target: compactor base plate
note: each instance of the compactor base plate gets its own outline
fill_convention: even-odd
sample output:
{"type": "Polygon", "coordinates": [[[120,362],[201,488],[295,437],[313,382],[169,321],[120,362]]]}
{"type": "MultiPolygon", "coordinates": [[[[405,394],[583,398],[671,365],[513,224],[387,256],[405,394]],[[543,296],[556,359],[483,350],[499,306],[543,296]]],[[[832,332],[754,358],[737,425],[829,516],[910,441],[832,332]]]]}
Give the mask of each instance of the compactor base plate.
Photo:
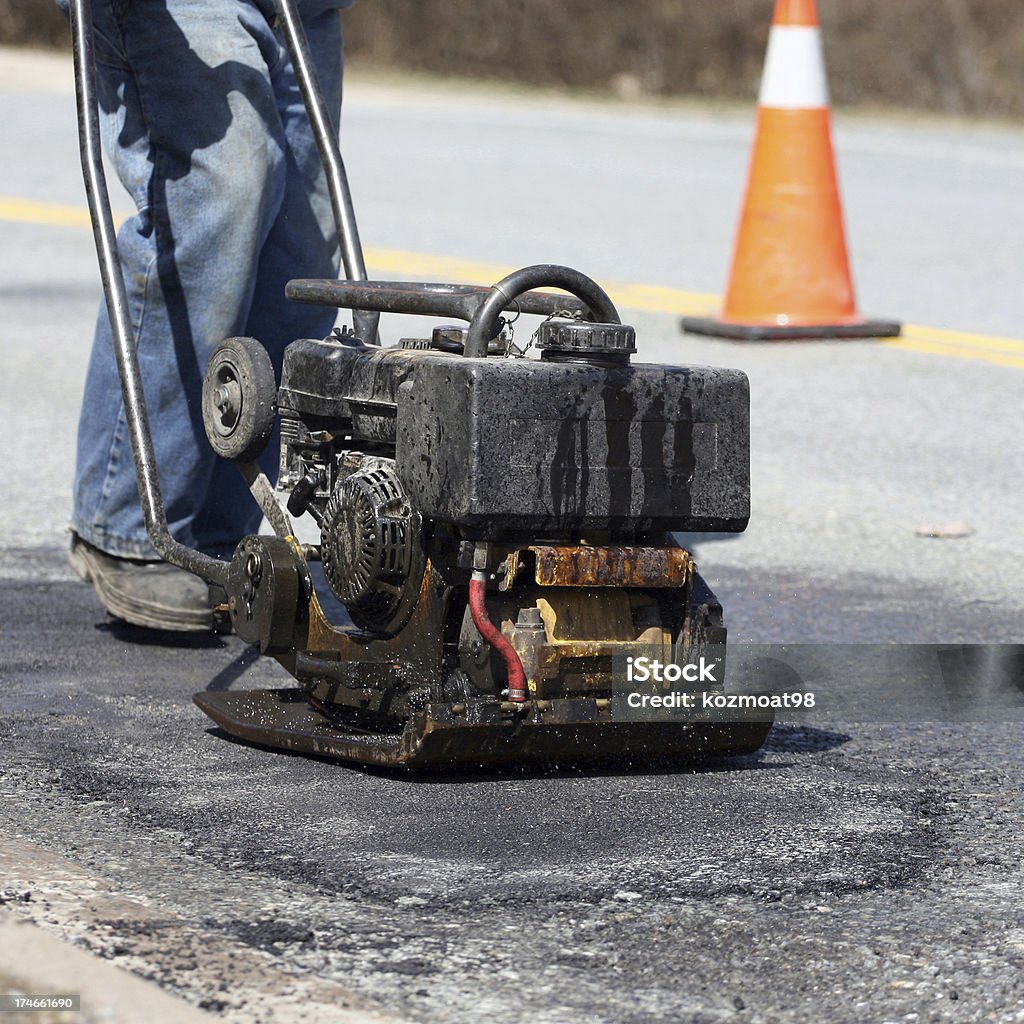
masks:
{"type": "Polygon", "coordinates": [[[494,765],[565,765],[602,762],[650,763],[753,753],[762,745],[772,724],[754,716],[727,721],[643,722],[613,721],[609,707],[601,707],[592,699],[532,701],[512,712],[500,704],[464,706],[432,703],[412,716],[400,733],[361,731],[333,721],[310,704],[303,689],[290,688],[198,694],[193,698],[198,707],[230,735],[261,746],[308,755],[385,767],[441,770],[494,765]]]}

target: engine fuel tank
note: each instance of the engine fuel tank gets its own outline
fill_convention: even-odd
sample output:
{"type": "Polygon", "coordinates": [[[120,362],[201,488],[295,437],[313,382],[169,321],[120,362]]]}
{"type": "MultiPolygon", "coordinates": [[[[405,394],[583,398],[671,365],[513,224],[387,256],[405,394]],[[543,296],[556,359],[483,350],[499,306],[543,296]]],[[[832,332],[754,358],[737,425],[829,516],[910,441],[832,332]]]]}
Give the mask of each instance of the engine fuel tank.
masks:
{"type": "Polygon", "coordinates": [[[607,366],[525,359],[425,359],[397,391],[396,466],[412,502],[428,517],[457,524],[466,536],[487,537],[500,530],[556,531],[612,529],[628,521],[637,531],[742,531],[749,518],[749,384],[743,372],[726,369],[643,364],[607,366]]]}

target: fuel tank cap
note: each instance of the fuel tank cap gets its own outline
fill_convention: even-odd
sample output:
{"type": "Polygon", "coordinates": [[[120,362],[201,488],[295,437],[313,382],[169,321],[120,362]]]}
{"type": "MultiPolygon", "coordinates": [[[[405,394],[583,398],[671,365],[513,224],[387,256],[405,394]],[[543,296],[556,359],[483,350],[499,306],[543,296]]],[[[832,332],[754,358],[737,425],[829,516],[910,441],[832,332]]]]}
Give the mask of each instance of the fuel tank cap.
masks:
{"type": "Polygon", "coordinates": [[[551,361],[575,361],[607,365],[628,363],[631,355],[636,352],[635,329],[629,325],[558,319],[551,319],[541,324],[537,334],[536,347],[541,351],[541,359],[551,361]]]}

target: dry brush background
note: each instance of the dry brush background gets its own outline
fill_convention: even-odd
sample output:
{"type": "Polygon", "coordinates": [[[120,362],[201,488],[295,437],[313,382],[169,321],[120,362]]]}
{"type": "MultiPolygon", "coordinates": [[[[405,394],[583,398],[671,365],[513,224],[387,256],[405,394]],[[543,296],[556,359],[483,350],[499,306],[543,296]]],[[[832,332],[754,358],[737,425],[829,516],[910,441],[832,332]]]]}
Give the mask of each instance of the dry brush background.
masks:
{"type": "MultiPolygon", "coordinates": [[[[761,70],[773,0],[492,0],[361,0],[346,17],[348,55],[353,64],[506,80],[556,87],[581,87],[637,95],[692,95],[729,98],[753,98],[761,70]]],[[[887,105],[983,116],[1018,117],[1024,114],[1024,4],[1019,0],[819,0],[833,101],[845,105],[887,105]]],[[[51,0],[0,0],[0,42],[67,47],[67,29],[51,0]]]]}

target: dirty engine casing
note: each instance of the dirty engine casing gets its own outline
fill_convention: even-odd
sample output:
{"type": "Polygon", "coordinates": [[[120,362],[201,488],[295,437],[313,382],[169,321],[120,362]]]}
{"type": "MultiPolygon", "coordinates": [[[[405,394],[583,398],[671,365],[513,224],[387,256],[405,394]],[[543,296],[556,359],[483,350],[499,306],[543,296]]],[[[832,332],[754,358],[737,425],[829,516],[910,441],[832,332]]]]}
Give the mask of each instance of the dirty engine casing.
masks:
{"type": "MultiPolygon", "coordinates": [[[[742,531],[749,517],[749,394],[746,376],[736,370],[604,362],[600,357],[557,360],[546,350],[539,359],[470,358],[406,341],[401,348],[381,349],[334,341],[300,341],[288,347],[279,395],[283,450],[281,486],[287,489],[312,476],[320,480],[313,501],[324,515],[344,479],[376,466],[393,477],[406,496],[412,513],[455,528],[466,539],[508,540],[517,538],[561,540],[600,533],[613,543],[663,542],[666,531],[742,531]]],[[[614,324],[617,333],[633,329],[614,324]]]]}

